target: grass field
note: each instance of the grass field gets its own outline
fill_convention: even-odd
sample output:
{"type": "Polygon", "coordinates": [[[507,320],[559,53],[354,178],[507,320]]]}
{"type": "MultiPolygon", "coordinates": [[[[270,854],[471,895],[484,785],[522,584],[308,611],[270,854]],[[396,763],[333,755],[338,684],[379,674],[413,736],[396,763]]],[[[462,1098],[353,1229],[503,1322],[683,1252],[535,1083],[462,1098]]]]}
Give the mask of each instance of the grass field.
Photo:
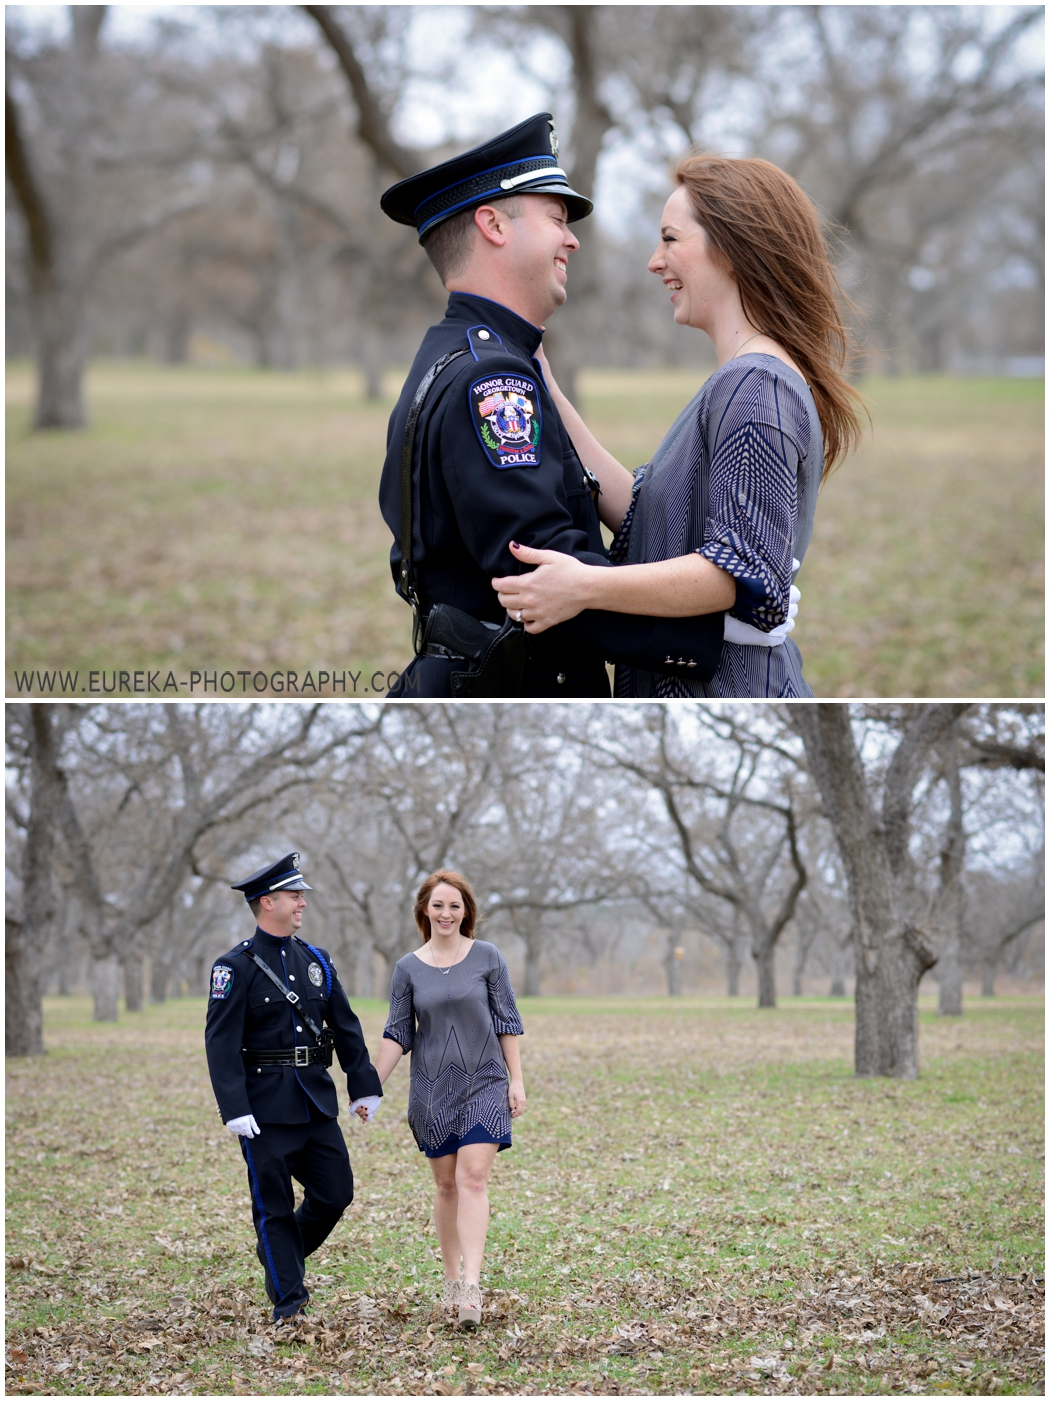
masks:
{"type": "MultiPolygon", "coordinates": [[[[17,695],[15,673],[55,668],[79,673],[72,694],[91,693],[90,670],[107,672],[93,684],[104,695],[116,672],[151,668],[204,692],[204,673],[229,671],[234,688],[257,684],[234,673],[313,672],[348,672],[343,695],[373,694],[410,656],[409,612],[393,593],[386,560],[391,539],[375,504],[388,414],[398,385],[391,375],[385,402],[367,403],[355,373],[172,369],[144,363],[98,362],[87,377],[92,426],[81,434],[29,434],[32,373],[24,364],[8,367],[7,688],[17,695]]],[[[822,493],[811,549],[800,578],[803,602],[796,634],[814,692],[822,696],[895,695],[1042,696],[1042,385],[1034,381],[905,377],[866,383],[875,430],[860,453],[833,476],[822,493]]],[[[608,446],[631,466],[646,460],[699,380],[693,373],[593,371],[582,375],[583,410],[608,446]]],[[[43,694],[37,677],[25,694],[43,694]]]]}
{"type": "MultiPolygon", "coordinates": [[[[912,1084],[851,1078],[851,1010],[836,1001],[800,1000],[763,1014],[725,999],[523,999],[523,1054],[529,1110],[494,1170],[484,1326],[474,1337],[453,1333],[434,1309],[441,1273],[430,1215],[430,1175],[405,1126],[408,1071],[402,1068],[374,1125],[344,1124],[358,1187],[355,1205],[310,1265],[311,1320],[292,1345],[273,1336],[254,1252],[243,1160],[216,1118],[202,1051],[203,999],[178,1000],[108,1025],[92,1025],[87,998],[46,1001],[47,1057],[8,1062],[8,1393],[439,1394],[553,1393],[1034,1394],[1042,1389],[1042,998],[1014,996],[975,1006],[962,1020],[938,1019],[923,1002],[923,1079],[912,1084]]],[[[359,1006],[370,1045],[380,1037],[384,1007],[375,1001],[359,1006]]]]}

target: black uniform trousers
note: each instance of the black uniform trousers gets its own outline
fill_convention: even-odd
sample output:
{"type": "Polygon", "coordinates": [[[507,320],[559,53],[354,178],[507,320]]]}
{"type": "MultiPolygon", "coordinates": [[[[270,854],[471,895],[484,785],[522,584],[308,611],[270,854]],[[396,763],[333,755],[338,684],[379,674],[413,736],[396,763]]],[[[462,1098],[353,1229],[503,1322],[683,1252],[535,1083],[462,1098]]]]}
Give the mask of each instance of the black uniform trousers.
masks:
{"type": "Polygon", "coordinates": [[[239,1138],[249,1177],[253,1218],[258,1239],[257,1252],[264,1268],[267,1293],[274,1307],[274,1319],[292,1317],[310,1300],[304,1284],[305,1259],[325,1241],[353,1199],[353,1177],[346,1146],[337,1119],[325,1116],[311,1103],[308,1124],[263,1123],[255,1139],[239,1138]],[[293,1178],[303,1186],[305,1196],[298,1210],[294,1210],[293,1178]]]}

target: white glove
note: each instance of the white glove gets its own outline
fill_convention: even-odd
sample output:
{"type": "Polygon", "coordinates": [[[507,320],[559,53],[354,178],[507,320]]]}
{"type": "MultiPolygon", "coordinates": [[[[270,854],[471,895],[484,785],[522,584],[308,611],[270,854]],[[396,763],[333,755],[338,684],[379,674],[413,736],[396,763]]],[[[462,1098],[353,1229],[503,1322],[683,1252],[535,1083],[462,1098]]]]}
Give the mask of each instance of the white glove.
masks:
{"type": "Polygon", "coordinates": [[[381,1096],[375,1095],[369,1095],[357,1099],[352,1102],[350,1106],[351,1113],[355,1113],[359,1106],[363,1106],[367,1111],[367,1117],[365,1122],[371,1122],[380,1106],[381,1100],[381,1096]]]}
{"type": "Polygon", "coordinates": [[[764,632],[731,616],[726,612],[724,623],[724,640],[743,645],[756,645],[768,647],[781,646],[794,627],[801,595],[796,586],[792,584],[789,591],[789,606],[787,620],[768,632],[764,632]]]}
{"type": "Polygon", "coordinates": [[[253,1115],[248,1115],[226,1121],[225,1127],[234,1135],[243,1136],[250,1140],[262,1133],[253,1115]]]}

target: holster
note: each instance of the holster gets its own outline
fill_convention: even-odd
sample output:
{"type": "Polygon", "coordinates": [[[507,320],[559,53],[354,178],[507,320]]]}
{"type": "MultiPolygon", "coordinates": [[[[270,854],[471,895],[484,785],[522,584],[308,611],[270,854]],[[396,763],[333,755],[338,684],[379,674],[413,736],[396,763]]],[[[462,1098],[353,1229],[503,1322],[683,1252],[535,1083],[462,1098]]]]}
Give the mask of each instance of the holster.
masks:
{"type": "Polygon", "coordinates": [[[466,669],[451,674],[452,695],[457,698],[500,698],[521,696],[525,656],[525,634],[523,628],[507,617],[502,625],[482,621],[463,611],[446,604],[435,604],[431,608],[425,622],[420,653],[466,662],[466,669]]]}

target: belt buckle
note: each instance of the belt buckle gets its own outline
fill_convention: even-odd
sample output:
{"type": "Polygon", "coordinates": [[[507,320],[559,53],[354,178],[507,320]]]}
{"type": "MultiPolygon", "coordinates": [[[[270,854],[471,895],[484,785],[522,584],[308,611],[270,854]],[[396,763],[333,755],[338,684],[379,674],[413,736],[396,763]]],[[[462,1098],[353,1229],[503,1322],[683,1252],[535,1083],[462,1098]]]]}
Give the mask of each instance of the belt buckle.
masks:
{"type": "Polygon", "coordinates": [[[296,1046],[294,1049],[294,1065],[297,1067],[305,1067],[309,1065],[309,1054],[310,1048],[303,1046],[296,1046]]]}

